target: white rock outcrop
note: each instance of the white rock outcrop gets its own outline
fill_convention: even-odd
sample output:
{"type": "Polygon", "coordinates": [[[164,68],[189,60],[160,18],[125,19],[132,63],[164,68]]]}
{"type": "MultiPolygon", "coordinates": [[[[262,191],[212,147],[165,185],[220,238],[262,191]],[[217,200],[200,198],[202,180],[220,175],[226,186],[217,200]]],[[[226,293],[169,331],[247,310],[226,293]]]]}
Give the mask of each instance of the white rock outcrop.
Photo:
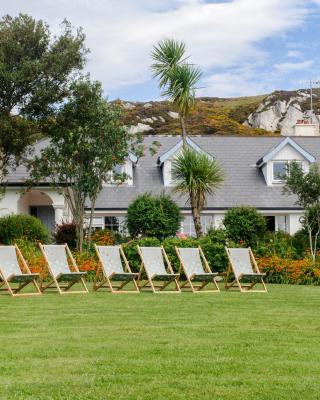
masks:
{"type": "Polygon", "coordinates": [[[277,99],[276,95],[274,94],[269,95],[259,106],[256,111],[251,114],[244,123],[244,125],[256,128],[261,128],[273,132],[280,129],[282,135],[287,136],[293,134],[293,127],[297,121],[307,117],[312,117],[312,122],[317,125],[319,125],[319,118],[314,114],[309,111],[302,111],[300,103],[308,101],[309,95],[306,91],[297,91],[295,95],[287,99],[277,99]]]}
{"type": "Polygon", "coordinates": [[[126,128],[129,134],[133,134],[150,131],[154,129],[149,125],[144,124],[140,123],[136,124],[138,125],[132,125],[126,128]]]}
{"type": "Polygon", "coordinates": [[[171,118],[176,119],[180,118],[179,117],[179,113],[171,111],[169,111],[168,114],[171,118]]]}

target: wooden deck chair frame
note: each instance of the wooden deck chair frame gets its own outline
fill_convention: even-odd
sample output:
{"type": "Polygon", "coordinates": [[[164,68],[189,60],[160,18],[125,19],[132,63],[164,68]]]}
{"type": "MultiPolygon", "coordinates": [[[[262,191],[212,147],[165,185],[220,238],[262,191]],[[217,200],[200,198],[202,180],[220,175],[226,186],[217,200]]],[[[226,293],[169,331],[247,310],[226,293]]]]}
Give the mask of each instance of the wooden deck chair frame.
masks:
{"type": "Polygon", "coordinates": [[[172,274],[172,279],[164,281],[163,284],[158,284],[159,281],[155,281],[156,275],[151,276],[145,266],[143,256],[141,251],[140,246],[137,246],[138,252],[140,256],[141,260],[141,264],[137,282],[139,289],[145,288],[150,290],[154,293],[162,293],[160,294],[169,293],[173,293],[177,294],[182,293],[178,281],[178,274],[174,274],[171,264],[165,251],[163,247],[164,246],[160,246],[161,252],[167,265],[166,270],[169,270],[169,273],[172,274]],[[147,281],[143,284],[140,284],[142,276],[143,271],[145,271],[147,277],[147,281]],[[175,290],[170,290],[164,291],[165,288],[173,282],[175,283],[175,290]]]}
{"type": "MultiPolygon", "coordinates": [[[[244,274],[237,275],[234,268],[228,247],[225,247],[227,254],[229,263],[227,273],[225,284],[225,289],[229,290],[230,289],[239,289],[243,293],[249,293],[247,292],[256,293],[267,293],[267,288],[264,281],[263,277],[258,281],[256,280],[250,283],[246,283],[240,282],[244,274]],[[257,289],[253,290],[252,288],[258,283],[262,284],[263,289],[257,289]],[[234,279],[229,283],[230,274],[234,274],[234,279]]],[[[251,262],[252,262],[253,268],[256,273],[261,274],[252,251],[250,246],[248,249],[251,262]]]]}
{"type": "MultiPolygon", "coordinates": [[[[79,279],[71,281],[67,284],[63,285],[58,282],[59,276],[55,276],[51,268],[50,264],[43,246],[40,242],[39,246],[46,263],[49,273],[52,279],[49,283],[44,286],[41,284],[40,290],[43,292],[48,289],[56,289],[61,294],[72,294],[89,293],[88,289],[85,282],[83,275],[79,275],[79,279]],[[75,284],[80,282],[82,285],[84,290],[79,290],[69,291],[75,284]]],[[[67,255],[70,259],[75,272],[79,272],[78,267],[67,244],[62,245],[65,249],[67,255]]],[[[62,272],[61,276],[65,275],[62,272]]]]}
{"type": "MultiPolygon", "coordinates": [[[[104,262],[102,258],[98,249],[98,245],[94,244],[94,247],[99,260],[99,264],[96,275],[93,288],[96,291],[101,288],[105,288],[109,289],[113,293],[140,293],[140,291],[136,281],[138,274],[131,280],[120,281],[118,280],[115,282],[121,282],[117,285],[112,283],[112,277],[119,274],[115,273],[108,277],[105,273],[103,266],[104,262]],[[123,290],[126,284],[133,282],[134,286],[134,290],[123,290]]],[[[122,245],[119,246],[120,256],[124,263],[124,272],[132,273],[130,266],[123,250],[122,245]]]]}
{"type": "MultiPolygon", "coordinates": [[[[199,284],[194,284],[197,282],[201,282],[196,280],[197,278],[197,273],[190,276],[188,275],[187,270],[185,266],[177,246],[175,246],[175,250],[179,260],[180,261],[179,274],[183,271],[185,276],[187,280],[184,284],[180,284],[180,288],[183,289],[183,288],[190,289],[194,293],[219,293],[220,291],[219,287],[216,281],[216,277],[218,276],[218,273],[212,276],[212,280],[204,281],[199,284]],[[204,290],[205,286],[213,282],[214,288],[204,290]]],[[[200,246],[198,246],[200,257],[204,264],[204,271],[211,274],[213,273],[205,256],[200,246]]]]}
{"type": "Polygon", "coordinates": [[[42,293],[37,282],[39,275],[38,273],[32,274],[20,250],[17,245],[14,245],[18,261],[19,263],[19,258],[23,266],[30,278],[32,277],[34,278],[24,282],[20,282],[17,288],[12,287],[10,283],[11,279],[14,279],[15,274],[12,277],[6,278],[0,270],[0,279],[1,277],[0,285],[0,291],[8,291],[12,297],[25,297],[38,295],[42,295],[42,293]],[[28,293],[20,293],[21,290],[31,283],[32,283],[36,291],[28,293]],[[1,288],[3,286],[5,288],[1,288]]]}

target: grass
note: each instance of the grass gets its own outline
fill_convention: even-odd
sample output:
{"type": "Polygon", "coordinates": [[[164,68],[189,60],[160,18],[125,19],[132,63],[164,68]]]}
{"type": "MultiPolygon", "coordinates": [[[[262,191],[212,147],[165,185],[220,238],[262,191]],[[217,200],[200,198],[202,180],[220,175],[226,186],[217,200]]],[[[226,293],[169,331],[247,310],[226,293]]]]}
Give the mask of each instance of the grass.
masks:
{"type": "Polygon", "coordinates": [[[0,296],[0,333],[1,353],[0,374],[0,399],[66,399],[70,400],[113,399],[251,399],[259,400],[282,399],[320,399],[320,349],[319,345],[320,287],[269,285],[269,294],[242,294],[237,293],[162,295],[143,294],[137,295],[112,295],[104,292],[92,293],[88,295],[59,296],[54,294],[47,294],[40,297],[12,299],[8,296],[0,296]]]}

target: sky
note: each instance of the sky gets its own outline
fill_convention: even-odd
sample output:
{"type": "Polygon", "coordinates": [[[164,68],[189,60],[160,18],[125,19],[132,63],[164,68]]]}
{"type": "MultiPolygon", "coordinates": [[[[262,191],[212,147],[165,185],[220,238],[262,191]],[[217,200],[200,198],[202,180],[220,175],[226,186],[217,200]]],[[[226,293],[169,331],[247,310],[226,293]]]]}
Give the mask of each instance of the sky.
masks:
{"type": "Polygon", "coordinates": [[[275,90],[285,90],[296,89],[307,86],[307,80],[320,80],[320,0],[137,0],[0,0],[1,15],[8,14],[14,16],[20,12],[29,14],[48,23],[52,32],[58,35],[61,21],[65,18],[76,27],[82,27],[86,35],[86,44],[90,51],[86,68],[92,79],[102,81],[105,95],[111,100],[118,98],[134,101],[159,100],[161,95],[156,81],[151,78],[150,66],[152,62],[150,54],[154,45],[161,39],[170,38],[185,41],[191,61],[199,66],[203,72],[197,95],[201,96],[224,97],[248,96],[269,93],[275,90]]]}

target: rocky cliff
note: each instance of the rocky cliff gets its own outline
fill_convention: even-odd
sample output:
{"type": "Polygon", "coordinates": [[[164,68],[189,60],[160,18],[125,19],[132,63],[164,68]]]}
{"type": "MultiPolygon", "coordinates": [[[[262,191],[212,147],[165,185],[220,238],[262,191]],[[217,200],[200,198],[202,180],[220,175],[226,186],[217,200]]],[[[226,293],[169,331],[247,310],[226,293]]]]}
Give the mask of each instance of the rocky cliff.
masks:
{"type": "MultiPolygon", "coordinates": [[[[312,117],[314,123],[319,124],[320,120],[317,115],[320,111],[320,89],[314,91],[313,99],[315,113],[311,116],[310,109],[310,95],[308,90],[288,91],[277,91],[267,95],[227,99],[219,98],[197,98],[195,109],[191,113],[187,120],[188,135],[210,134],[217,135],[242,135],[246,136],[290,134],[293,126],[297,120],[312,117]]],[[[173,135],[180,134],[180,128],[179,115],[170,102],[166,101],[153,101],[144,103],[138,102],[128,102],[117,100],[124,110],[123,121],[130,133],[141,132],[145,134],[160,134],[173,135]]]]}
{"type": "Polygon", "coordinates": [[[310,92],[305,90],[298,90],[300,91],[289,92],[281,91],[272,93],[265,98],[254,112],[250,114],[244,123],[247,126],[255,128],[260,128],[270,132],[280,131],[282,135],[288,135],[292,134],[292,127],[298,120],[309,119],[315,124],[319,125],[320,120],[318,115],[319,109],[319,92],[317,89],[313,95],[314,108],[315,112],[310,112],[310,92]]]}

